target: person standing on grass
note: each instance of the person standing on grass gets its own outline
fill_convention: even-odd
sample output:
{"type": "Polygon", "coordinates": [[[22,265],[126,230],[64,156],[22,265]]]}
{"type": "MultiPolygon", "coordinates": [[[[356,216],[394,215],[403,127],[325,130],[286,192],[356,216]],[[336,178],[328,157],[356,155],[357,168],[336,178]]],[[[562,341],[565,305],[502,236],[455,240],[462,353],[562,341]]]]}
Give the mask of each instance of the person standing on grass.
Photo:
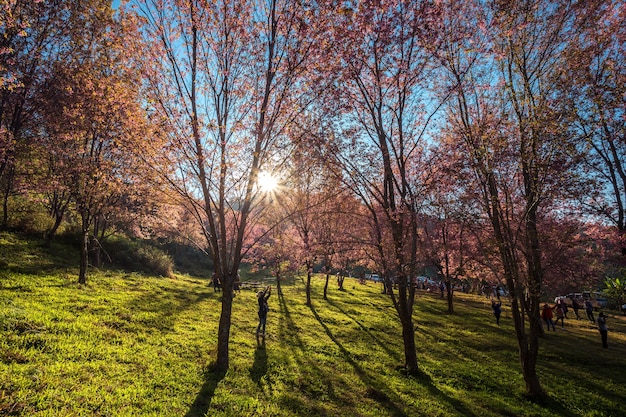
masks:
{"type": "Polygon", "coordinates": [[[576,319],[580,319],[579,313],[578,313],[580,306],[576,298],[573,298],[572,301],[572,305],[574,312],[576,316],[576,319]]]}
{"type": "Polygon", "coordinates": [[[561,321],[562,328],[564,328],[564,322],[565,314],[562,306],[560,302],[560,300],[555,307],[555,311],[556,315],[555,325],[558,324],[559,320],[561,321]]]}
{"type": "Polygon", "coordinates": [[[259,336],[260,334],[264,337],[265,336],[266,322],[267,314],[269,310],[268,300],[271,294],[271,286],[268,285],[265,289],[258,292],[257,294],[258,308],[259,324],[257,328],[256,335],[259,336]]]}
{"type": "Polygon", "coordinates": [[[218,292],[221,291],[220,281],[219,280],[216,272],[214,272],[212,276],[212,280],[214,292],[218,292]]]}
{"type": "Polygon", "coordinates": [[[495,316],[497,325],[499,326],[499,322],[501,314],[501,307],[502,303],[500,301],[496,302],[495,300],[492,300],[492,307],[494,315],[495,316]]]}
{"type": "Polygon", "coordinates": [[[608,329],[606,323],[606,318],[605,313],[601,312],[598,317],[597,322],[598,328],[601,335],[602,342],[603,348],[608,348],[608,329]]]}
{"type": "Polygon", "coordinates": [[[239,273],[237,273],[233,285],[233,296],[235,292],[235,291],[240,294],[241,292],[241,278],[239,273]]]}
{"type": "Polygon", "coordinates": [[[553,311],[551,307],[546,302],[543,307],[541,315],[547,326],[547,330],[549,331],[550,330],[550,326],[552,326],[553,331],[555,331],[555,326],[553,320],[553,311]]]}
{"type": "Polygon", "coordinates": [[[588,299],[586,299],[585,302],[585,308],[587,316],[590,321],[595,323],[596,321],[593,314],[593,306],[592,302],[588,299]]]}
{"type": "Polygon", "coordinates": [[[567,304],[564,298],[560,298],[558,303],[561,307],[563,311],[564,317],[567,318],[568,308],[567,304]]]}

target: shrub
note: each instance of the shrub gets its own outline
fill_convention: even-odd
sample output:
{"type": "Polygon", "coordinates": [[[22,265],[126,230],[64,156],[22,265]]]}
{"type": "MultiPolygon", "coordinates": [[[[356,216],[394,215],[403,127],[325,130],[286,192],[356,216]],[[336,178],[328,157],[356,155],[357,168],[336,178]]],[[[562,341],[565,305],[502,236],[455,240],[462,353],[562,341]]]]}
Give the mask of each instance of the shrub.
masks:
{"type": "Polygon", "coordinates": [[[106,241],[103,246],[110,257],[112,262],[124,268],[137,271],[169,277],[173,276],[174,261],[170,256],[160,249],[140,240],[133,240],[123,237],[116,237],[106,241]]]}
{"type": "Polygon", "coordinates": [[[175,266],[177,271],[200,277],[210,277],[214,269],[214,265],[210,257],[197,248],[176,242],[166,242],[159,246],[169,254],[174,260],[175,266]]]}
{"type": "Polygon", "coordinates": [[[160,249],[152,246],[140,246],[137,251],[137,254],[140,261],[144,265],[150,270],[162,276],[169,277],[173,277],[173,267],[174,263],[172,258],[160,249]]]}
{"type": "Polygon", "coordinates": [[[32,201],[23,196],[16,196],[9,201],[9,227],[30,234],[40,234],[51,227],[53,220],[47,212],[45,208],[42,204],[36,201],[32,201]]]}

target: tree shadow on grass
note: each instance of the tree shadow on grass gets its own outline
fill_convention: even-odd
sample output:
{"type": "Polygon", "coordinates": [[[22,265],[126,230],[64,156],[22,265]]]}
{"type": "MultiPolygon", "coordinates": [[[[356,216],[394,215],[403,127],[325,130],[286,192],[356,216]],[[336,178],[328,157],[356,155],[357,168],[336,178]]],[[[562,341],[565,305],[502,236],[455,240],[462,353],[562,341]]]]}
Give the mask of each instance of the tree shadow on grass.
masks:
{"type": "MultiPolygon", "coordinates": [[[[430,393],[434,397],[438,399],[443,403],[447,403],[456,411],[461,415],[465,417],[476,417],[477,415],[465,406],[463,402],[456,398],[450,396],[442,391],[435,385],[430,377],[431,376],[423,375],[419,377],[419,380],[422,384],[430,393]]],[[[509,415],[513,416],[516,414],[511,414],[509,415]]]]}
{"type": "MultiPolygon", "coordinates": [[[[310,354],[306,352],[307,345],[301,336],[302,332],[293,318],[286,302],[283,296],[279,295],[281,325],[279,326],[278,337],[285,343],[291,346],[292,360],[296,363],[298,368],[303,370],[301,378],[294,382],[293,388],[294,392],[301,393],[312,400],[323,391],[323,395],[333,400],[337,400],[332,381],[310,354]]],[[[311,415],[325,415],[325,411],[323,403],[314,401],[305,403],[299,400],[299,396],[289,395],[279,401],[279,405],[286,410],[292,410],[294,415],[302,414],[302,410],[306,410],[311,415]]]]}
{"type": "Polygon", "coordinates": [[[368,387],[366,391],[366,396],[371,399],[377,402],[389,411],[391,416],[403,417],[408,416],[397,403],[403,402],[400,398],[395,395],[385,392],[387,390],[383,383],[370,376],[357,362],[349,351],[338,340],[323,321],[313,306],[310,306],[311,310],[317,320],[323,328],[328,337],[333,341],[342,353],[346,360],[353,368],[363,383],[368,387]]]}
{"type": "Polygon", "coordinates": [[[261,387],[261,382],[263,378],[267,373],[267,355],[265,343],[265,338],[263,335],[262,337],[257,335],[257,346],[254,357],[254,362],[251,368],[249,373],[251,378],[257,385],[257,386],[261,387]]]}
{"type": "Polygon", "coordinates": [[[138,322],[142,325],[162,332],[169,332],[173,331],[175,323],[179,315],[193,306],[215,296],[214,292],[207,290],[196,292],[192,292],[182,289],[167,288],[161,291],[148,291],[128,301],[126,305],[126,309],[131,315],[131,320],[134,315],[145,316],[138,322]],[[141,313],[149,313],[148,316],[141,313]]]}
{"type": "Polygon", "coordinates": [[[205,381],[196,398],[188,411],[185,415],[185,417],[204,417],[208,411],[216,389],[220,381],[225,377],[226,373],[225,371],[219,371],[213,368],[210,368],[205,371],[204,376],[205,381]]]}
{"type": "Polygon", "coordinates": [[[335,308],[358,325],[360,329],[366,333],[374,342],[390,356],[398,360],[398,354],[390,348],[368,328],[363,325],[358,319],[351,315],[335,302],[329,299],[327,301],[329,305],[333,306],[335,308]]]}

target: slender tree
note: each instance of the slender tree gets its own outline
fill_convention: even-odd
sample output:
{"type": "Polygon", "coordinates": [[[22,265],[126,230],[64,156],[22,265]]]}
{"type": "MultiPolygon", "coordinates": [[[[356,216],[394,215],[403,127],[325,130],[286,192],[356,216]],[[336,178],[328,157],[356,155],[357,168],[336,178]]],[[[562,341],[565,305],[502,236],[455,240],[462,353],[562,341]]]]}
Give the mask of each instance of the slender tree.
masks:
{"type": "Polygon", "coordinates": [[[567,49],[561,77],[557,85],[566,100],[563,105],[566,117],[570,120],[570,131],[573,136],[582,138],[577,149],[584,158],[585,162],[583,175],[599,181],[599,185],[585,190],[581,202],[592,214],[610,222],[615,227],[622,242],[621,252],[626,253],[626,129],[623,122],[624,114],[624,98],[626,94],[626,30],[623,23],[626,18],[626,9],[622,1],[600,0],[587,2],[578,17],[579,30],[573,34],[572,46],[567,49]]]}
{"type": "Polygon", "coordinates": [[[558,77],[574,22],[576,7],[572,2],[526,1],[516,3],[494,4],[484,9],[479,1],[457,20],[450,22],[443,62],[451,75],[449,87],[455,94],[449,112],[453,134],[464,142],[470,158],[468,162],[482,195],[483,209],[491,224],[494,240],[497,244],[506,284],[511,294],[511,310],[518,342],[521,365],[528,395],[538,400],[545,396],[536,371],[542,329],[539,317],[541,291],[544,273],[541,231],[541,220],[555,207],[554,201],[563,196],[562,188],[569,168],[568,138],[560,133],[564,131],[555,98],[554,82],[558,77]]]}
{"type": "Polygon", "coordinates": [[[257,180],[261,171],[279,163],[285,128],[294,117],[307,106],[307,98],[302,95],[302,77],[308,71],[307,63],[315,36],[310,30],[311,11],[306,4],[279,0],[266,2],[154,0],[137,0],[135,9],[145,23],[142,30],[151,55],[137,65],[143,65],[146,88],[154,118],[165,130],[169,144],[163,157],[170,158],[167,165],[160,161],[153,166],[170,167],[162,171],[181,198],[185,199],[203,233],[207,250],[213,260],[217,274],[222,283],[223,293],[217,343],[217,369],[224,371],[229,367],[229,345],[233,298],[233,285],[243,257],[250,248],[244,245],[253,227],[254,215],[263,205],[257,180]]]}
{"type": "Polygon", "coordinates": [[[365,1],[351,7],[343,5],[339,14],[333,1],[327,7],[337,16],[333,21],[332,38],[336,48],[338,82],[337,97],[344,102],[344,113],[337,123],[341,133],[328,144],[334,160],[342,170],[342,178],[368,209],[372,225],[373,241],[378,252],[379,266],[384,272],[385,284],[401,323],[406,368],[408,373],[419,373],[412,316],[415,289],[412,278],[416,263],[416,237],[419,177],[415,174],[418,169],[422,147],[420,143],[428,119],[423,115],[433,110],[424,92],[429,66],[438,41],[436,35],[441,10],[436,2],[407,0],[409,1],[365,1]],[[397,294],[392,288],[392,280],[397,283],[397,294]]]}

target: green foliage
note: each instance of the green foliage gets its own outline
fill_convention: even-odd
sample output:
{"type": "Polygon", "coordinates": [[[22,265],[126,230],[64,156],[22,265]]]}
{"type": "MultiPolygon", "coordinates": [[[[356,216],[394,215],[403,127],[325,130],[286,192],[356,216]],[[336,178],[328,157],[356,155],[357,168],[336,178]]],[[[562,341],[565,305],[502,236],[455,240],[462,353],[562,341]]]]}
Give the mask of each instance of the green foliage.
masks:
{"type": "Polygon", "coordinates": [[[225,375],[214,371],[221,292],[214,292],[207,280],[181,276],[171,280],[134,274],[100,271],[83,287],[61,267],[63,262],[27,241],[0,232],[1,258],[9,247],[8,268],[0,268],[0,415],[34,416],[234,416],[620,416],[626,401],[625,373],[626,329],[625,316],[609,317],[609,350],[602,349],[597,329],[586,321],[566,320],[565,330],[550,333],[541,341],[538,373],[551,399],[540,405],[526,401],[513,327],[506,301],[500,328],[495,324],[487,298],[461,294],[456,296],[456,314],[446,314],[447,304],[435,294],[419,292],[414,319],[421,378],[404,374],[401,329],[391,303],[376,284],[359,285],[355,279],[346,279],[344,292],[330,287],[328,301],[322,300],[323,277],[313,278],[313,308],[305,306],[304,281],[299,277],[282,283],[283,294],[272,293],[265,346],[257,343],[254,333],[257,324],[255,291],[244,290],[235,297],[231,330],[231,367],[225,375]]]}
{"type": "Polygon", "coordinates": [[[20,230],[26,233],[35,234],[40,234],[49,229],[53,225],[53,220],[43,205],[19,195],[9,199],[8,211],[11,215],[9,218],[9,227],[13,229],[20,230]]]}
{"type": "Polygon", "coordinates": [[[207,254],[192,246],[173,242],[169,242],[158,246],[161,248],[171,256],[174,260],[176,270],[183,273],[200,277],[211,277],[214,269],[214,264],[207,254]]]}
{"type": "Polygon", "coordinates": [[[173,276],[174,262],[171,256],[170,256],[162,250],[142,240],[132,240],[125,237],[118,236],[108,239],[103,245],[106,251],[114,263],[130,270],[143,272],[168,277],[173,276]]]}
{"type": "Polygon", "coordinates": [[[620,277],[605,277],[605,282],[604,280],[605,287],[603,291],[608,298],[611,304],[616,307],[621,306],[626,300],[626,269],[622,269],[620,272],[620,277]]]}

